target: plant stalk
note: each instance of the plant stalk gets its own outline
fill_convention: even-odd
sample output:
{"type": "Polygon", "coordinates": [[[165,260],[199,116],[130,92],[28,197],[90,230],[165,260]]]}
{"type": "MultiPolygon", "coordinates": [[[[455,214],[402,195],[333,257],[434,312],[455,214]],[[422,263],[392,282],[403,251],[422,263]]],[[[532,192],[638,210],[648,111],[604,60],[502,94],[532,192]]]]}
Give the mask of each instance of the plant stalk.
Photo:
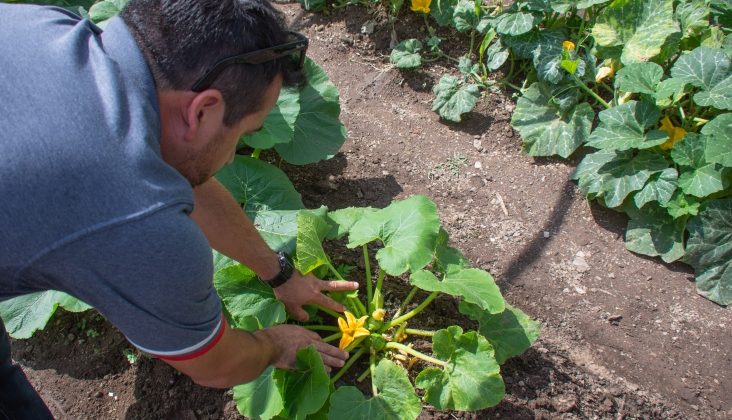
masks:
{"type": "Polygon", "coordinates": [[[307,325],[303,327],[305,328],[314,331],[332,331],[336,332],[340,331],[339,327],[335,326],[325,325],[307,325]]]}
{"type": "Polygon", "coordinates": [[[435,331],[429,331],[425,330],[415,329],[405,328],[404,332],[409,335],[416,335],[421,336],[432,337],[435,335],[435,331]]]}
{"type": "Polygon", "coordinates": [[[430,363],[435,364],[444,368],[447,367],[447,362],[443,361],[427,355],[405,345],[399,343],[393,342],[388,342],[385,348],[392,349],[406,353],[425,361],[430,363]]]}
{"type": "MultiPolygon", "coordinates": [[[[370,350],[369,371],[372,378],[376,377],[375,376],[375,372],[376,364],[375,359],[376,359],[375,355],[375,351],[372,347],[370,350]]],[[[375,398],[378,394],[378,391],[376,387],[375,383],[372,379],[371,383],[372,389],[372,393],[375,398]]]]}
{"type": "Polygon", "coordinates": [[[345,372],[365,353],[365,348],[361,347],[357,352],[350,357],[344,365],[331,379],[331,384],[335,384],[336,381],[342,377],[345,372]]]}
{"type": "Polygon", "coordinates": [[[583,90],[604,106],[606,109],[610,109],[612,107],[596,93],[593,91],[583,82],[575,75],[571,75],[574,80],[582,90],[583,90]]]}
{"type": "Polygon", "coordinates": [[[396,312],[393,317],[395,319],[399,317],[404,311],[408,305],[412,300],[416,294],[419,289],[416,286],[411,289],[409,293],[396,312]]]}
{"type": "MultiPolygon", "coordinates": [[[[358,318],[364,315],[368,315],[367,311],[361,301],[356,297],[348,297],[349,300],[354,303],[359,311],[355,314],[358,318]]],[[[345,280],[330,262],[326,262],[327,267],[330,271],[338,280],[345,281],[345,280]]]]}
{"type": "Polygon", "coordinates": [[[382,331],[385,331],[392,327],[400,324],[410,319],[419,313],[423,310],[438,296],[440,292],[436,291],[431,293],[422,303],[415,308],[403,315],[388,322],[382,329],[382,331]]]}
{"type": "Polygon", "coordinates": [[[330,309],[324,307],[320,305],[315,305],[317,308],[319,310],[326,313],[326,314],[330,315],[335,318],[343,317],[342,316],[342,315],[330,309]]]}
{"type": "Polygon", "coordinates": [[[341,338],[342,334],[342,332],[337,332],[337,333],[330,335],[322,339],[323,342],[328,343],[329,343],[336,340],[341,338]]]}
{"type": "Polygon", "coordinates": [[[254,149],[254,150],[251,155],[252,158],[259,159],[259,157],[261,153],[262,150],[260,149],[254,149]]]}
{"type": "Polygon", "coordinates": [[[357,382],[361,382],[371,375],[371,372],[370,367],[364,371],[357,379],[357,382]]]}
{"type": "Polygon", "coordinates": [[[367,245],[362,245],[363,252],[366,280],[367,296],[368,312],[370,315],[374,310],[372,303],[373,294],[370,261],[367,245]]]}

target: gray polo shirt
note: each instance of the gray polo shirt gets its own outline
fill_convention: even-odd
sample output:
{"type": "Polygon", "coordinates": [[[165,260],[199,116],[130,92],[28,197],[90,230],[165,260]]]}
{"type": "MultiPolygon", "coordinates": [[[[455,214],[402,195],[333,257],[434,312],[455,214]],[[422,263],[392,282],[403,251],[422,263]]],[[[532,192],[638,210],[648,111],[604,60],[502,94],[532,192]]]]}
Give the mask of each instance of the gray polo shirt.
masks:
{"type": "Polygon", "coordinates": [[[206,238],[189,215],[193,206],[192,190],[186,179],[162,160],[160,150],[160,118],[154,82],[140,50],[121,18],[110,22],[104,32],[88,21],[60,8],[0,4],[0,300],[47,289],[62,290],[92,305],[121,330],[134,345],[147,352],[172,359],[192,358],[214,345],[224,328],[220,303],[212,284],[212,254],[206,238]]]}

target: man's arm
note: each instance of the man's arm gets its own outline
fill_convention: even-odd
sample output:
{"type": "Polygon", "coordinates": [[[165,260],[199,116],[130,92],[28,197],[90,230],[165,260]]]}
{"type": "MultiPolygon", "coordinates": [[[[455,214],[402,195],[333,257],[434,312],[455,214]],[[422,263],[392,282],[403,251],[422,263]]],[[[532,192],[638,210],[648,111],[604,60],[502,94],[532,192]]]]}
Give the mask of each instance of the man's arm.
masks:
{"type": "Polygon", "coordinates": [[[298,349],[312,344],[320,354],[326,367],[341,367],[348,356],[346,352],[322,342],[316,333],[294,325],[279,325],[251,333],[226,327],[220,341],[210,350],[204,354],[193,359],[182,361],[165,360],[169,365],[190,377],[195,382],[200,385],[217,388],[227,388],[256,379],[267,366],[272,365],[281,368],[294,368],[295,355],[298,349]]]}
{"type": "MultiPolygon", "coordinates": [[[[228,191],[215,178],[211,179],[194,189],[195,207],[191,217],[201,228],[212,247],[227,256],[249,267],[263,279],[271,279],[279,273],[279,265],[276,254],[271,250],[261,237],[251,221],[241,209],[228,191]]],[[[327,291],[346,291],[358,289],[358,282],[322,281],[311,275],[302,276],[295,271],[292,278],[282,285],[274,289],[275,296],[284,303],[288,311],[294,318],[302,321],[308,318],[306,311],[301,306],[305,304],[318,304],[340,313],[346,308],[320,292],[327,291]]]]}

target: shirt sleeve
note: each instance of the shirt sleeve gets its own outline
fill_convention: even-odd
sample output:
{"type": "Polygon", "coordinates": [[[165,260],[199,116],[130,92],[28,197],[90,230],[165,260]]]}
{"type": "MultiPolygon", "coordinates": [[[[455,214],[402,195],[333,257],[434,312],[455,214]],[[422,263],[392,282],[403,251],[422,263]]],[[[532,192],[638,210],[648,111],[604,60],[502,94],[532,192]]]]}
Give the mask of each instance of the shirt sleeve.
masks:
{"type": "Polygon", "coordinates": [[[34,267],[55,287],[79,298],[93,306],[121,331],[134,346],[147,353],[168,360],[185,360],[199,356],[213,347],[221,337],[226,327],[219,298],[213,286],[213,261],[211,248],[201,230],[182,208],[171,208],[95,231],[61,247],[40,260],[34,267]]]}

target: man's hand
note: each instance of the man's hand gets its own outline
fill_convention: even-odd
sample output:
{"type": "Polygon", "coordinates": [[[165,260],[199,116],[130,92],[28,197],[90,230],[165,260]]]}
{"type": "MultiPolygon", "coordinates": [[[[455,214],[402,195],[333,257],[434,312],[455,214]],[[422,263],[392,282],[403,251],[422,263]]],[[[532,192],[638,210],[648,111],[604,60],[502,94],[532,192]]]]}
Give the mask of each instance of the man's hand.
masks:
{"type": "Polygon", "coordinates": [[[344,306],[323,294],[324,291],[350,291],[358,289],[358,282],[340,281],[325,281],[318,279],[311,274],[304,276],[295,271],[292,277],[285,283],[273,290],[277,299],[284,303],[287,310],[293,318],[299,321],[306,321],[308,318],[308,313],[301,307],[305,304],[314,304],[319,305],[337,312],[342,312],[345,310],[344,306]]]}
{"type": "Polygon", "coordinates": [[[327,370],[330,372],[331,368],[339,368],[343,366],[349,355],[348,353],[321,341],[320,336],[316,333],[295,325],[282,324],[274,326],[258,331],[254,333],[257,338],[263,339],[269,341],[276,348],[274,359],[269,362],[277,368],[292,369],[296,368],[296,354],[298,350],[312,344],[320,354],[327,370]]]}

